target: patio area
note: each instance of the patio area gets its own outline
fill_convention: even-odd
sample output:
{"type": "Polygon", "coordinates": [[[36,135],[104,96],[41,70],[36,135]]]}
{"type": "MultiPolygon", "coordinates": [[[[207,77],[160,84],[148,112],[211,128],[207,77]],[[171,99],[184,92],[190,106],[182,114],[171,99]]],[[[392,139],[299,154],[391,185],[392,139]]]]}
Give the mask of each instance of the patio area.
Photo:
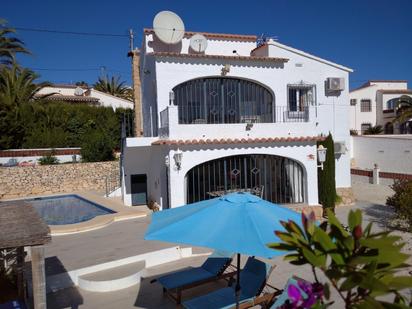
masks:
{"type": "MultiPolygon", "coordinates": [[[[151,219],[147,217],[114,223],[105,228],[90,232],[71,235],[53,237],[52,242],[46,249],[46,274],[50,275],[87,266],[91,263],[96,264],[123,258],[134,255],[172,247],[173,244],[154,241],[143,241],[143,236],[151,219]]],[[[199,266],[206,258],[204,254],[211,251],[201,248],[192,248],[195,256],[148,268],[142,276],[141,283],[119,291],[102,293],[87,291],[74,287],[47,294],[48,308],[173,308],[177,307],[167,296],[163,295],[161,286],[156,283],[151,284],[150,281],[160,275],[171,272],[177,269],[199,266]]],[[[353,186],[357,200],[355,207],[345,207],[337,209],[337,215],[341,220],[345,220],[349,209],[358,208],[364,210],[364,220],[376,222],[376,228],[381,228],[385,226],[385,221],[391,213],[384,205],[385,199],[391,192],[388,187],[357,183],[353,186]]],[[[283,261],[282,256],[269,261],[265,261],[276,266],[267,283],[281,289],[292,274],[308,280],[312,279],[311,270],[306,267],[297,267],[283,261]]],[[[226,285],[226,281],[220,281],[186,291],[183,295],[183,299],[189,299],[226,285]]],[[[405,250],[412,254],[411,235],[402,233],[404,240],[409,242],[405,250]]],[[[243,255],[242,264],[247,259],[243,255]]],[[[339,306],[339,299],[334,305],[339,306]]]]}

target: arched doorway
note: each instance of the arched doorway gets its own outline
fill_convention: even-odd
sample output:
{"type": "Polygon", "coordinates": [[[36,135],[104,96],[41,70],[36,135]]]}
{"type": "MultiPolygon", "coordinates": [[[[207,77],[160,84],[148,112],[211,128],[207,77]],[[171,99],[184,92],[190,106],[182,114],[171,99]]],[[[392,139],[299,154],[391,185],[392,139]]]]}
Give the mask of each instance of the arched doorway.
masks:
{"type": "Polygon", "coordinates": [[[179,124],[209,124],[254,122],[259,123],[270,123],[275,121],[274,97],[268,89],[260,84],[255,82],[243,79],[228,77],[206,77],[187,81],[173,88],[174,96],[174,104],[178,106],[179,124]]]}
{"type": "Polygon", "coordinates": [[[192,168],[186,175],[186,202],[191,203],[212,198],[223,194],[227,192],[258,189],[263,190],[262,198],[275,203],[303,203],[305,199],[305,190],[306,178],[303,167],[297,161],[276,155],[256,154],[250,155],[239,155],[220,158],[203,163],[192,168]]]}

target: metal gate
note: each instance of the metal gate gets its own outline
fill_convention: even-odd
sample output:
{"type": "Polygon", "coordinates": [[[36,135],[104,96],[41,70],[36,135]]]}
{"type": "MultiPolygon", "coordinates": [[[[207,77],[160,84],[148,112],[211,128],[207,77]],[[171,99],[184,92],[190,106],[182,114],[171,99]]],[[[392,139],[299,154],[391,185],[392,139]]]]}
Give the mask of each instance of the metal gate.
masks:
{"type": "Polygon", "coordinates": [[[263,198],[274,203],[303,203],[305,198],[305,185],[306,181],[303,167],[296,161],[288,158],[272,155],[252,154],[254,155],[240,155],[221,158],[203,163],[192,168],[186,175],[186,197],[187,203],[191,203],[215,197],[229,192],[238,191],[256,191],[261,190],[263,198]]]}

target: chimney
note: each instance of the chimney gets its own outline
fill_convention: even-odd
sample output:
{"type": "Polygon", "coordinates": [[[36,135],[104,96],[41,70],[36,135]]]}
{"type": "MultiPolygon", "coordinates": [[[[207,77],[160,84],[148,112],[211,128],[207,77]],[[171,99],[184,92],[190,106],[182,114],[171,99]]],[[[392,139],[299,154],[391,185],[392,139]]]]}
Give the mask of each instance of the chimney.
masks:
{"type": "Polygon", "coordinates": [[[140,137],[143,136],[142,123],[142,113],[141,92],[141,88],[140,65],[140,50],[136,48],[128,54],[132,57],[132,72],[133,88],[134,100],[135,128],[134,132],[136,137],[140,137]]]}

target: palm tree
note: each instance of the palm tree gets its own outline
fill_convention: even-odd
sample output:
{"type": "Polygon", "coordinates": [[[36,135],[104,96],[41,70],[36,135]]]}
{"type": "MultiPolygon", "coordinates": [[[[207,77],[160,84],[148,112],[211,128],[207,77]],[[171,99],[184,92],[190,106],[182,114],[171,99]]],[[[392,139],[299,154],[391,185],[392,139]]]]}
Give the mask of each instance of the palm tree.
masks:
{"type": "Polygon", "coordinates": [[[412,117],[412,97],[405,95],[404,95],[397,99],[397,101],[395,107],[396,112],[396,116],[394,120],[392,121],[395,123],[399,123],[401,124],[411,119],[412,117]]]}
{"type": "Polygon", "coordinates": [[[364,131],[366,132],[362,133],[365,135],[374,135],[381,134],[383,131],[383,129],[381,125],[377,125],[372,127],[371,127],[364,131]]]}
{"type": "Polygon", "coordinates": [[[24,43],[19,39],[12,35],[16,32],[13,28],[6,27],[6,20],[0,18],[0,65],[7,65],[11,64],[15,61],[15,57],[17,53],[23,53],[30,54],[30,52],[24,47],[24,43]]]}
{"type": "Polygon", "coordinates": [[[31,70],[24,68],[20,68],[18,65],[14,64],[10,67],[3,66],[0,70],[0,103],[2,107],[9,110],[35,99],[35,96],[41,88],[50,85],[48,82],[39,83],[35,83],[35,81],[39,76],[31,70]]]}
{"type": "Polygon", "coordinates": [[[131,88],[125,85],[125,81],[120,82],[120,76],[116,76],[118,77],[112,76],[110,79],[106,74],[106,77],[102,78],[103,77],[99,77],[98,81],[93,85],[93,88],[99,91],[100,91],[131,101],[133,101],[133,92],[131,88]]]}

